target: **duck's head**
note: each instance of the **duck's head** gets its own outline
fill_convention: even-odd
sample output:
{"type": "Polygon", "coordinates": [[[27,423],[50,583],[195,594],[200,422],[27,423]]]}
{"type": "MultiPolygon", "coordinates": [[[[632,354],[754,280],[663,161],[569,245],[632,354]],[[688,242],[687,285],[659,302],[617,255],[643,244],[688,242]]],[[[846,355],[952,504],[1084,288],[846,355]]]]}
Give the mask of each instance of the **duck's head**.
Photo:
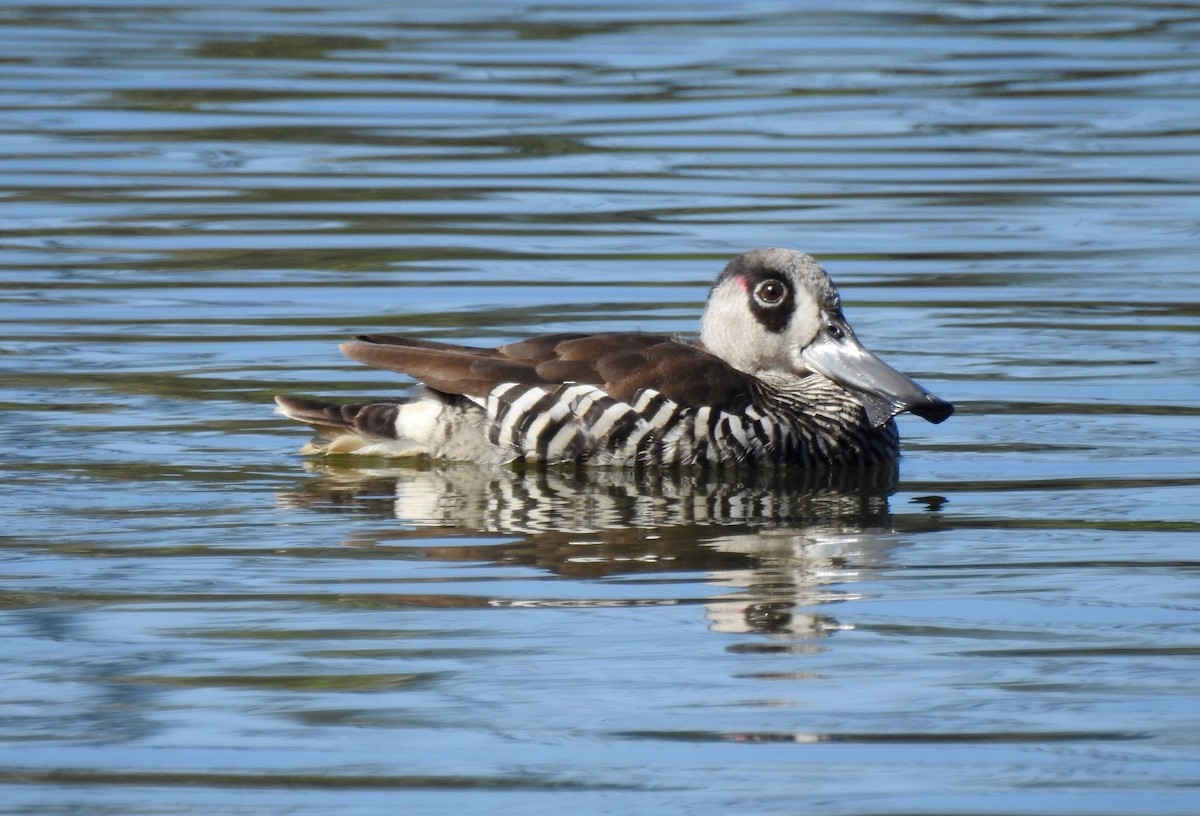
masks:
{"type": "Polygon", "coordinates": [[[936,424],[953,414],[953,405],[934,396],[863,347],[842,314],[839,295],[824,269],[809,255],[786,249],[768,248],[749,251],[730,260],[711,291],[701,324],[701,340],[707,349],[738,369],[755,376],[790,375],[802,377],[815,372],[841,385],[861,402],[872,425],[881,426],[897,414],[907,410],[936,424]]]}

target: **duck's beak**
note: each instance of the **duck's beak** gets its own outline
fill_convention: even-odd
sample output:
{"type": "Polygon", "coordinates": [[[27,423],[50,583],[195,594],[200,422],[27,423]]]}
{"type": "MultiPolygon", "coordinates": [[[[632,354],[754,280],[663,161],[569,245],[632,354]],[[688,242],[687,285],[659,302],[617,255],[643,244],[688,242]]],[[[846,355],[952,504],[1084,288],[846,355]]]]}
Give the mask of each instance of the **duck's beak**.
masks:
{"type": "Polygon", "coordinates": [[[933,423],[941,423],[955,411],[953,405],[929,393],[910,378],[892,368],[863,346],[842,317],[825,315],[817,336],[801,354],[808,367],[848,389],[862,402],[870,422],[877,428],[899,413],[909,411],[933,423]]]}

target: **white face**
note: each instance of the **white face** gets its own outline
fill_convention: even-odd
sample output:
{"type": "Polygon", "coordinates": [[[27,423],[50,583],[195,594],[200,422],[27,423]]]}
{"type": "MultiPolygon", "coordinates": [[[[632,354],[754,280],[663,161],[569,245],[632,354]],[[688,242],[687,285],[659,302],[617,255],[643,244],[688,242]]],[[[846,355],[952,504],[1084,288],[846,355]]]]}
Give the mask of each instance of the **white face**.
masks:
{"type": "Polygon", "coordinates": [[[810,371],[803,359],[803,351],[816,337],[821,327],[822,306],[816,298],[821,297],[836,311],[837,297],[823,270],[808,256],[785,250],[758,250],[735,259],[722,275],[711,293],[701,324],[701,341],[712,352],[740,370],[757,375],[772,371],[801,375],[810,371]]]}
{"type": "Polygon", "coordinates": [[[818,374],[839,385],[860,402],[870,423],[879,427],[901,411],[911,411],[933,422],[941,422],[953,412],[953,406],[937,398],[863,347],[842,315],[839,296],[823,269],[809,256],[789,250],[761,248],[738,256],[728,264],[712,290],[701,324],[701,340],[708,350],[739,370],[765,380],[818,374]]]}

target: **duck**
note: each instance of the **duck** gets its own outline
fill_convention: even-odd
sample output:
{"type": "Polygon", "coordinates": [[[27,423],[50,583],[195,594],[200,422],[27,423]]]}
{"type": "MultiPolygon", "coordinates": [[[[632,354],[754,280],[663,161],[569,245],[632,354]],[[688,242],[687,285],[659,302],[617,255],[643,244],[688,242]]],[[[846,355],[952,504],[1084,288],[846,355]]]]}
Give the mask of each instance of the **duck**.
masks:
{"type": "Polygon", "coordinates": [[[528,463],[626,467],[866,467],[896,460],[901,450],[895,416],[906,411],[936,425],[952,415],[955,406],[929,392],[864,347],[845,318],[837,289],[824,268],[809,254],[771,246],[742,253],[728,262],[709,291],[697,340],[640,332],[554,333],[488,349],[384,334],[363,334],[339,346],[350,360],[409,376],[420,384],[413,396],[347,404],[290,396],[276,396],[277,412],[314,430],[317,436],[300,450],[302,454],[413,457],[495,464],[528,463]]]}

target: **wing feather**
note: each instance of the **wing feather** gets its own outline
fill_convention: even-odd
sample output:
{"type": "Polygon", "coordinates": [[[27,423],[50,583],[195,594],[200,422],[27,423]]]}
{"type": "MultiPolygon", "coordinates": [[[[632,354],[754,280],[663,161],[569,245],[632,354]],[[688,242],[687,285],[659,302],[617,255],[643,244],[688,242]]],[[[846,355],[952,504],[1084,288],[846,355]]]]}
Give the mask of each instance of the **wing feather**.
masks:
{"type": "Polygon", "coordinates": [[[642,390],[651,389],[685,407],[739,410],[751,403],[753,378],[697,346],[659,335],[630,333],[548,335],[489,349],[384,335],[362,335],[340,347],[348,358],[376,367],[404,373],[441,392],[484,398],[499,384],[556,385],[569,382],[601,386],[616,399],[631,403],[642,390]]]}

